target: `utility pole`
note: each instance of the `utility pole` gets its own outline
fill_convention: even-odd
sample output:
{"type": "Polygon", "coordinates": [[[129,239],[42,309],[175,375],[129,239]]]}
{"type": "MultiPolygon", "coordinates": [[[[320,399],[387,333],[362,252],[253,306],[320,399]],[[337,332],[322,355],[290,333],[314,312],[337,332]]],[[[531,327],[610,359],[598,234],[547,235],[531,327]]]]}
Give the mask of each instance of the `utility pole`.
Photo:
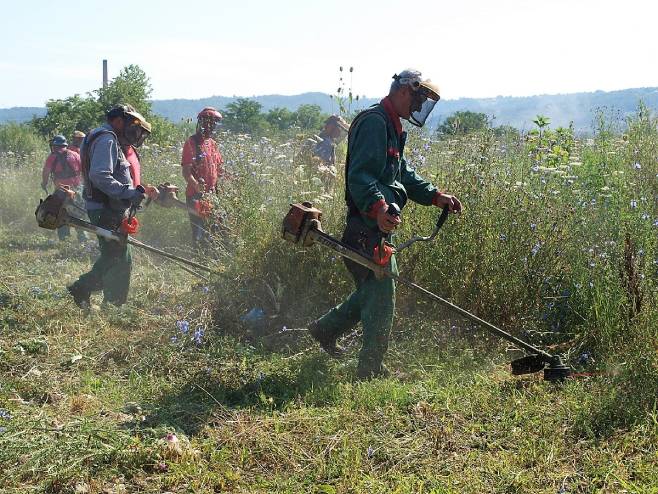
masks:
{"type": "Polygon", "coordinates": [[[102,63],[103,71],[103,88],[106,88],[108,84],[108,68],[107,59],[103,59],[102,63]]]}

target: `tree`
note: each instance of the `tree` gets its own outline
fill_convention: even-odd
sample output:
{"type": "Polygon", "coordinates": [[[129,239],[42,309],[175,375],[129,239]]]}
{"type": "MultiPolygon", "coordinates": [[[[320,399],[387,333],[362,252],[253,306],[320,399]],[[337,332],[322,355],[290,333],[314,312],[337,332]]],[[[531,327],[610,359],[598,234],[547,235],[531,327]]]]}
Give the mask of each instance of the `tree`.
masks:
{"type": "Polygon", "coordinates": [[[239,98],[234,102],[230,103],[226,107],[224,123],[229,129],[240,132],[246,132],[258,134],[264,133],[268,128],[269,124],[264,115],[261,113],[262,105],[256,101],[246,98],[239,98]]]}
{"type": "Polygon", "coordinates": [[[98,125],[103,121],[105,112],[115,104],[124,103],[132,105],[148,120],[152,122],[156,117],[152,112],[149,100],[152,90],[149,79],[141,68],[136,65],[129,65],[121,70],[120,74],[110,82],[106,88],[101,88],[90,93],[85,96],[75,95],[64,99],[50,100],[46,103],[46,116],[32,119],[31,125],[41,134],[49,138],[56,134],[61,134],[70,137],[75,129],[87,132],[98,125]]]}
{"type": "Polygon", "coordinates": [[[296,112],[296,122],[299,127],[303,129],[316,131],[321,127],[326,116],[322,114],[321,106],[309,104],[304,104],[299,106],[296,112]]]}
{"type": "Polygon", "coordinates": [[[122,69],[119,75],[109,83],[107,87],[96,90],[97,100],[102,110],[106,111],[116,104],[122,103],[131,105],[148,120],[152,116],[151,105],[149,99],[152,93],[152,88],[150,84],[150,80],[144,71],[138,65],[128,65],[122,69]]]}
{"type": "Polygon", "coordinates": [[[439,134],[450,135],[460,135],[483,130],[489,127],[489,118],[486,114],[482,113],[467,111],[459,111],[446,118],[442,124],[438,127],[437,131],[439,134]]]}
{"type": "Polygon", "coordinates": [[[284,131],[287,130],[294,125],[297,117],[296,113],[292,112],[289,109],[277,107],[270,110],[265,117],[271,127],[280,131],[284,131]]]}
{"type": "Polygon", "coordinates": [[[97,101],[89,95],[85,97],[79,95],[75,95],[64,99],[50,100],[46,103],[47,113],[42,117],[34,117],[30,124],[42,135],[47,138],[57,134],[62,134],[69,138],[75,130],[81,130],[86,132],[97,125],[100,117],[102,113],[101,108],[97,101]]]}

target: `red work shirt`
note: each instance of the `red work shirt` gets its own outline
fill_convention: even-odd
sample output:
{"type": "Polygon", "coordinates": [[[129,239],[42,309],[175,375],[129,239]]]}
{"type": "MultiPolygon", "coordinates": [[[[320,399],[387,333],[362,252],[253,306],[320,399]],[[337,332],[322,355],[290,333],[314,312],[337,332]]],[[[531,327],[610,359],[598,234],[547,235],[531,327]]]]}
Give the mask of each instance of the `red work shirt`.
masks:
{"type": "Polygon", "coordinates": [[[80,147],[73,145],[69,145],[67,149],[71,151],[76,152],[78,154],[80,154],[80,147]]]}
{"type": "MultiPolygon", "coordinates": [[[[198,181],[202,178],[205,183],[206,191],[215,191],[218,178],[223,175],[223,160],[216,143],[212,138],[204,138],[196,133],[186,141],[183,147],[181,164],[183,168],[190,170],[193,177],[198,181]]],[[[188,185],[186,189],[186,196],[191,197],[195,194],[194,190],[188,185]]]]}
{"type": "Polygon", "coordinates": [[[141,168],[138,155],[132,145],[122,146],[122,150],[126,159],[130,164],[130,173],[134,188],[141,184],[141,168]]]}
{"type": "Polygon", "coordinates": [[[64,185],[75,187],[80,185],[81,181],[81,163],[79,154],[67,149],[57,152],[52,152],[45,161],[42,173],[42,184],[47,185],[51,176],[56,187],[64,185]]]}

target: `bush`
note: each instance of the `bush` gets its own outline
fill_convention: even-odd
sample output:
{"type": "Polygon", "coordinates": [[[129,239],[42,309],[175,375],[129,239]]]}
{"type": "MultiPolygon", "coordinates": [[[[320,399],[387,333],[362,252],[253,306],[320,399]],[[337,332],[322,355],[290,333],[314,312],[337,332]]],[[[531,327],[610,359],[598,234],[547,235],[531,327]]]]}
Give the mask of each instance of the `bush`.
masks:
{"type": "Polygon", "coordinates": [[[7,155],[8,153],[11,155],[5,157],[0,164],[13,164],[17,165],[23,162],[29,156],[33,156],[44,149],[48,150],[48,145],[46,141],[35,134],[33,130],[30,126],[25,124],[8,123],[0,126],[0,153],[7,155]]]}

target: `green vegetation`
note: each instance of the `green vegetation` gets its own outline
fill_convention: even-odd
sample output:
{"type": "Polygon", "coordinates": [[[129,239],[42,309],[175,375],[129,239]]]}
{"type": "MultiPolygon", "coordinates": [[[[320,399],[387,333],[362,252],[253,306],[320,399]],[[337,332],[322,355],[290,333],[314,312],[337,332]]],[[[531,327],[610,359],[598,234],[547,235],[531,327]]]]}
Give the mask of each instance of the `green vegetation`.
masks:
{"type": "Polygon", "coordinates": [[[467,111],[458,111],[446,118],[442,124],[437,129],[438,134],[443,135],[462,135],[478,131],[486,130],[490,125],[489,118],[487,114],[467,111]]]}
{"type": "MultiPolygon", "coordinates": [[[[348,335],[349,357],[339,362],[325,357],[303,332],[282,329],[303,327],[350,291],[351,282],[341,263],[319,246],[300,250],[280,240],[279,224],[291,201],[311,200],[322,209],[324,230],[339,234],[344,213],[341,181],[329,185],[312,171],[292,164],[298,143],[224,132],[219,138],[229,174],[216,201],[227,227],[209,263],[221,272],[208,284],[142,251],[135,251],[135,273],[129,306],[81,314],[67,297],[64,286],[88,268],[95,247],[56,243],[54,233],[37,230],[32,212],[37,200],[42,151],[16,168],[6,150],[0,156],[0,483],[1,492],[231,492],[532,493],[657,492],[658,342],[658,131],[656,117],[644,108],[626,122],[623,136],[601,123],[591,141],[575,139],[570,129],[552,130],[548,124],[524,136],[498,135],[491,130],[433,141],[415,131],[407,144],[408,159],[426,176],[463,199],[465,214],[448,220],[436,245],[415,246],[400,256],[401,274],[518,335],[563,354],[583,377],[555,386],[535,376],[509,376],[507,361],[520,353],[401,287],[398,296],[398,314],[387,362],[394,376],[361,384],[353,380],[359,334],[348,335]]],[[[188,255],[189,224],[179,210],[149,208],[142,213],[140,239],[179,254],[188,255]]],[[[144,181],[180,183],[180,140],[172,147],[151,142],[142,150],[144,181]]],[[[432,229],[437,209],[409,206],[396,242],[432,229]]]]}
{"type": "Polygon", "coordinates": [[[300,105],[296,111],[290,111],[284,108],[275,108],[266,113],[262,112],[262,105],[254,100],[239,97],[235,102],[229,103],[224,111],[223,125],[232,131],[260,135],[268,135],[273,132],[287,134],[296,130],[303,130],[309,132],[319,132],[328,115],[323,114],[320,107],[316,105],[300,105]]]}

